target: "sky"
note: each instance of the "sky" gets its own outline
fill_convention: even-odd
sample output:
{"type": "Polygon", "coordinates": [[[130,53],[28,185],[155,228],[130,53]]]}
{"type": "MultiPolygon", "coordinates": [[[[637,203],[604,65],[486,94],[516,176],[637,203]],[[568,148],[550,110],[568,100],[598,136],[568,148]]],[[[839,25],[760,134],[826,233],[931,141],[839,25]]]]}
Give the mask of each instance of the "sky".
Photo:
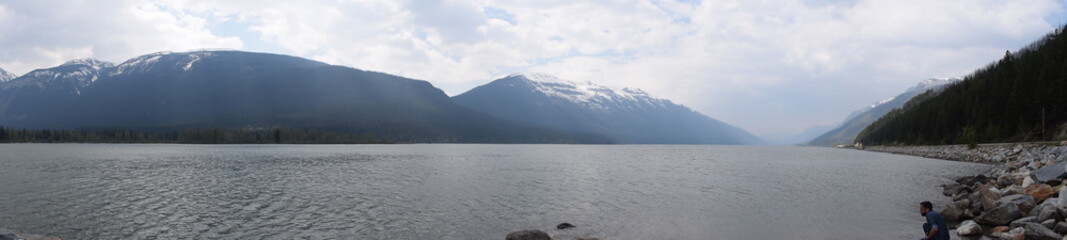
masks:
{"type": "Polygon", "coordinates": [[[767,0],[712,1],[682,0],[531,1],[489,0],[456,1],[444,0],[318,0],[298,1],[262,0],[170,0],[148,1],[118,0],[33,0],[0,0],[0,67],[18,75],[79,58],[94,58],[117,63],[152,52],[227,49],[285,54],[428,81],[453,96],[513,72],[541,72],[576,81],[589,81],[606,86],[640,88],[656,97],[665,98],[766,138],[786,138],[810,128],[836,124],[851,112],[900,93],[926,78],[963,76],[1029,43],[1067,23],[1067,0],[767,0]]]}

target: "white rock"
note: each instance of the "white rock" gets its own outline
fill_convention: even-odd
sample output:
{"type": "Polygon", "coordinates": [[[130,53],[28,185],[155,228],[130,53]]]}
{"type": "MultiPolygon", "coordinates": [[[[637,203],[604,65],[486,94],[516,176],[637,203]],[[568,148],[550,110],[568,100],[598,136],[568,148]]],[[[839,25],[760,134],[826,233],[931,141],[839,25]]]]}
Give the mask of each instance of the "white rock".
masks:
{"type": "Polygon", "coordinates": [[[975,221],[971,220],[967,220],[960,223],[957,228],[957,235],[962,236],[973,236],[982,234],[982,228],[975,221]]]}
{"type": "Polygon", "coordinates": [[[1023,188],[1026,188],[1036,183],[1031,177],[1028,176],[1024,178],[1022,185],[1023,188]]]}

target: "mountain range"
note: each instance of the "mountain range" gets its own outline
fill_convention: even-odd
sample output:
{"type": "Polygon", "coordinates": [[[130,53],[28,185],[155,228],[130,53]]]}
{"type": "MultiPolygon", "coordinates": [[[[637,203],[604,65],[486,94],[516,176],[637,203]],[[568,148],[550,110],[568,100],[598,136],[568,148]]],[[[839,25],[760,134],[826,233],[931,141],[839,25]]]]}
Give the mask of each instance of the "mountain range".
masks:
{"type": "Polygon", "coordinates": [[[856,111],[847,116],[843,121],[831,130],[826,132],[807,143],[807,145],[822,146],[847,145],[853,144],[858,134],[865,128],[894,109],[902,107],[906,102],[919,95],[932,90],[936,92],[941,90],[948,86],[961,81],[959,78],[934,78],[924,80],[900,94],[896,96],[878,102],[856,111]]]}
{"type": "Polygon", "coordinates": [[[571,86],[594,91],[613,90],[590,95],[571,95],[563,85],[526,89],[530,91],[552,90],[556,97],[589,97],[585,103],[553,101],[525,96],[494,93],[497,82],[538,77],[543,80],[552,77],[541,74],[517,74],[452,98],[428,82],[282,55],[236,51],[195,51],[177,53],[163,52],[140,56],[118,64],[92,59],[73,60],[55,67],[35,70],[16,78],[3,74],[5,81],[0,82],[0,126],[30,129],[131,129],[143,131],[173,131],[191,128],[258,129],[281,126],[293,128],[364,133],[398,142],[529,143],[665,143],[732,144],[758,143],[759,139],[745,132],[666,100],[653,98],[638,90],[598,88],[591,85],[571,86]],[[537,122],[522,120],[489,108],[477,108],[495,103],[520,103],[526,101],[539,101],[541,108],[512,108],[510,113],[520,116],[541,115],[552,109],[568,109],[555,112],[553,122],[537,122]]]}
{"type": "Polygon", "coordinates": [[[619,89],[598,85],[588,81],[582,82],[565,80],[550,75],[538,73],[520,73],[507,76],[453,97],[458,104],[504,119],[530,125],[576,132],[590,133],[605,136],[617,143],[636,144],[762,144],[761,139],[741,129],[711,118],[665,99],[656,98],[639,89],[623,88],[619,89]]]}

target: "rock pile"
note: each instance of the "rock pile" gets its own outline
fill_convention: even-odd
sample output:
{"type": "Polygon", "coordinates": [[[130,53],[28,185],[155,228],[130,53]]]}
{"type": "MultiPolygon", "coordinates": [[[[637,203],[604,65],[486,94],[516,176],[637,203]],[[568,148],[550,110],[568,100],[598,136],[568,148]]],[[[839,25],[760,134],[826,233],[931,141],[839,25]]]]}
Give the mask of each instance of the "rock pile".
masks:
{"type": "Polygon", "coordinates": [[[974,149],[969,149],[963,146],[889,147],[867,147],[871,150],[909,154],[953,160],[990,163],[998,163],[993,168],[982,174],[958,178],[954,183],[944,185],[942,194],[952,198],[953,203],[942,206],[938,210],[948,221],[962,221],[957,227],[957,234],[963,236],[985,235],[997,239],[1062,239],[1067,232],[1067,170],[1067,147],[1031,144],[1000,144],[996,145],[984,145],[974,149]]]}

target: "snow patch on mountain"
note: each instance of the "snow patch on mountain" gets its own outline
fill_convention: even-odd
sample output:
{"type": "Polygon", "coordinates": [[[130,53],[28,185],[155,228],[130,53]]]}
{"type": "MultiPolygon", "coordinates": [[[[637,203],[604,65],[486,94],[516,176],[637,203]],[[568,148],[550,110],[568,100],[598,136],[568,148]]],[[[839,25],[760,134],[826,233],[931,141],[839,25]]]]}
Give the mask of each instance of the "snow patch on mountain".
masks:
{"type": "Polygon", "coordinates": [[[5,69],[0,68],[0,82],[4,82],[17,78],[17,76],[4,70],[5,69]]]}
{"type": "Polygon", "coordinates": [[[522,78],[528,81],[536,90],[544,95],[599,109],[607,109],[613,106],[617,107],[622,106],[630,108],[637,106],[651,106],[664,107],[673,103],[668,100],[655,98],[640,89],[624,88],[614,88],[595,84],[589,81],[579,82],[562,79],[548,74],[540,73],[513,73],[506,78],[522,78]]]}
{"type": "Polygon", "coordinates": [[[150,71],[156,68],[167,68],[180,69],[184,71],[190,71],[201,59],[215,55],[210,51],[196,51],[192,52],[183,52],[179,53],[167,52],[159,52],[146,55],[131,59],[117,66],[117,68],[108,75],[112,76],[135,73],[142,73],[150,71]],[[162,63],[167,65],[160,65],[162,63]]]}

